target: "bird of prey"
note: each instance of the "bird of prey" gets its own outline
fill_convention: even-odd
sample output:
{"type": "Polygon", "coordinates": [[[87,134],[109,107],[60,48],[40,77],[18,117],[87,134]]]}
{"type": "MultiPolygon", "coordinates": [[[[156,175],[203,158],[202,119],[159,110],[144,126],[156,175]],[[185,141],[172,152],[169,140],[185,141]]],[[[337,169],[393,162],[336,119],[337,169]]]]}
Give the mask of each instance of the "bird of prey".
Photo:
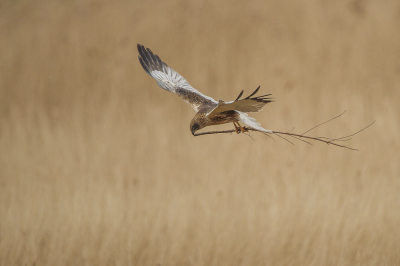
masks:
{"type": "Polygon", "coordinates": [[[253,97],[258,91],[260,86],[250,95],[244,99],[240,99],[243,93],[243,89],[235,101],[226,102],[222,100],[217,101],[210,97],[204,95],[192,87],[183,76],[171,68],[149,49],[140,44],[137,44],[139,54],[138,58],[143,68],[150,76],[154,78],[160,87],[168,91],[176,94],[196,110],[196,114],[190,124],[190,131],[194,136],[196,131],[208,126],[223,124],[232,122],[237,133],[248,131],[238,123],[241,122],[251,128],[266,133],[272,133],[272,131],[265,129],[253,118],[247,115],[248,112],[257,112],[263,109],[266,104],[272,101],[269,94],[261,96],[253,97]]]}

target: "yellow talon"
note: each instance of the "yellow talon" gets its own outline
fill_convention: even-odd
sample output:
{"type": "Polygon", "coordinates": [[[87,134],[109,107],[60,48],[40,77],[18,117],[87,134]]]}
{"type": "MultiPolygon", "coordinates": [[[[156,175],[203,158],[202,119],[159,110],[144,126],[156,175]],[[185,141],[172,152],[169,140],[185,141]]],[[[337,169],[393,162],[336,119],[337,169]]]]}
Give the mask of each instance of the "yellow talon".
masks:
{"type": "Polygon", "coordinates": [[[237,134],[241,133],[241,129],[240,124],[238,128],[238,125],[237,127],[234,121],[233,123],[235,127],[236,132],[237,134]]]}
{"type": "Polygon", "coordinates": [[[239,122],[236,123],[238,124],[241,131],[244,132],[248,132],[248,130],[241,126],[239,122]]]}

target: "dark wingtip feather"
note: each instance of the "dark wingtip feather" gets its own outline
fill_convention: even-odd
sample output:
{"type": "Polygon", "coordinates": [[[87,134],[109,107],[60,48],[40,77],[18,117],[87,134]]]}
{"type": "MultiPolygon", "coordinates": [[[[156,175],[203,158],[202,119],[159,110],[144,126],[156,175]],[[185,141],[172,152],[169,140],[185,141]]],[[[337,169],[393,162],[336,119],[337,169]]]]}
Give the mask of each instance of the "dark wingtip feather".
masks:
{"type": "Polygon", "coordinates": [[[147,65],[145,63],[143,59],[139,54],[138,57],[138,58],[141,65],[144,70],[149,74],[150,74],[150,70],[151,71],[147,65]]]}
{"type": "Polygon", "coordinates": [[[260,99],[271,96],[273,94],[268,94],[266,95],[264,95],[251,98],[253,99],[260,99]]]}
{"type": "Polygon", "coordinates": [[[261,102],[266,103],[273,102],[275,101],[270,98],[252,98],[250,99],[258,102],[261,102]]]}
{"type": "MultiPolygon", "coordinates": [[[[254,95],[259,91],[260,87],[259,85],[257,88],[252,94],[242,100],[252,100],[254,101],[266,103],[272,102],[274,101],[270,98],[267,97],[272,95],[273,94],[268,94],[260,96],[258,96],[251,98],[254,95]]],[[[235,101],[238,101],[241,96],[242,96],[243,92],[243,89],[242,91],[235,101]]]]}
{"type": "Polygon", "coordinates": [[[142,57],[144,57],[145,51],[145,47],[143,45],[139,44],[137,44],[137,48],[139,53],[142,57]]]}
{"type": "Polygon", "coordinates": [[[252,94],[245,98],[246,99],[250,99],[250,97],[256,94],[260,88],[260,86],[258,86],[258,87],[252,94]]]}
{"type": "Polygon", "coordinates": [[[163,63],[157,55],[153,54],[153,52],[148,48],[146,48],[142,45],[138,43],[137,47],[139,54],[139,60],[141,64],[145,71],[149,73],[152,71],[156,70],[163,71],[163,63]]]}
{"type": "Polygon", "coordinates": [[[244,92],[244,90],[242,90],[238,97],[237,97],[235,101],[238,101],[243,94],[244,92]]]}

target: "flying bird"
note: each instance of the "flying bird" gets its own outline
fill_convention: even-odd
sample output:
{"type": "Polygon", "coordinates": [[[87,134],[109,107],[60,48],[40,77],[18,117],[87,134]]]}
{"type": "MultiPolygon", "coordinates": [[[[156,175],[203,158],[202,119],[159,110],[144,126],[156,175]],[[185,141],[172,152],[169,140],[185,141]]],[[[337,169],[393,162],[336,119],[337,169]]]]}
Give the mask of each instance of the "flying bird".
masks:
{"type": "Polygon", "coordinates": [[[244,99],[240,99],[244,91],[242,90],[238,97],[233,101],[226,102],[222,100],[217,101],[212,98],[201,93],[190,85],[183,76],[171,68],[149,49],[140,44],[137,44],[139,54],[138,58],[143,68],[150,76],[154,78],[159,86],[164,89],[177,95],[195,109],[196,113],[190,124],[190,131],[194,136],[196,131],[208,126],[224,124],[232,122],[237,133],[249,131],[239,124],[239,121],[253,129],[267,133],[272,133],[272,131],[263,128],[254,118],[250,117],[247,113],[252,112],[257,112],[263,109],[266,104],[273,101],[269,97],[271,94],[253,97],[258,91],[260,86],[250,95],[244,99]]]}

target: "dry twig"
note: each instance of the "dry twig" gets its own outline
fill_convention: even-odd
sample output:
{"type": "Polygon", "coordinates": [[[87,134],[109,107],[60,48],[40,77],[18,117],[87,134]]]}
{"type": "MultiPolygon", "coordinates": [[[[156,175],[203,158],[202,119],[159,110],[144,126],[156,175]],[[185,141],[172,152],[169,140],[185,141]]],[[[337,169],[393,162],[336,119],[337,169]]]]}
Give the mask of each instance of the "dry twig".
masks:
{"type": "MultiPolygon", "coordinates": [[[[313,127],[305,132],[301,134],[297,134],[288,132],[272,131],[272,133],[268,133],[247,127],[243,128],[249,131],[255,131],[260,132],[266,135],[273,134],[286,140],[290,143],[294,144],[282,136],[283,135],[289,136],[307,143],[311,145],[313,144],[303,139],[308,139],[322,142],[327,144],[336,146],[352,150],[358,151],[358,149],[353,148],[335,143],[335,142],[340,141],[346,141],[351,140],[350,136],[351,137],[357,134],[371,126],[375,123],[375,121],[358,131],[352,134],[342,137],[337,138],[319,137],[315,137],[304,135],[312,130],[321,125],[329,122],[343,115],[346,111],[343,112],[343,113],[329,120],[319,124],[313,127]]],[[[203,132],[194,134],[194,136],[199,136],[213,134],[228,133],[232,133],[237,131],[233,128],[232,130],[214,131],[203,132]]]]}

